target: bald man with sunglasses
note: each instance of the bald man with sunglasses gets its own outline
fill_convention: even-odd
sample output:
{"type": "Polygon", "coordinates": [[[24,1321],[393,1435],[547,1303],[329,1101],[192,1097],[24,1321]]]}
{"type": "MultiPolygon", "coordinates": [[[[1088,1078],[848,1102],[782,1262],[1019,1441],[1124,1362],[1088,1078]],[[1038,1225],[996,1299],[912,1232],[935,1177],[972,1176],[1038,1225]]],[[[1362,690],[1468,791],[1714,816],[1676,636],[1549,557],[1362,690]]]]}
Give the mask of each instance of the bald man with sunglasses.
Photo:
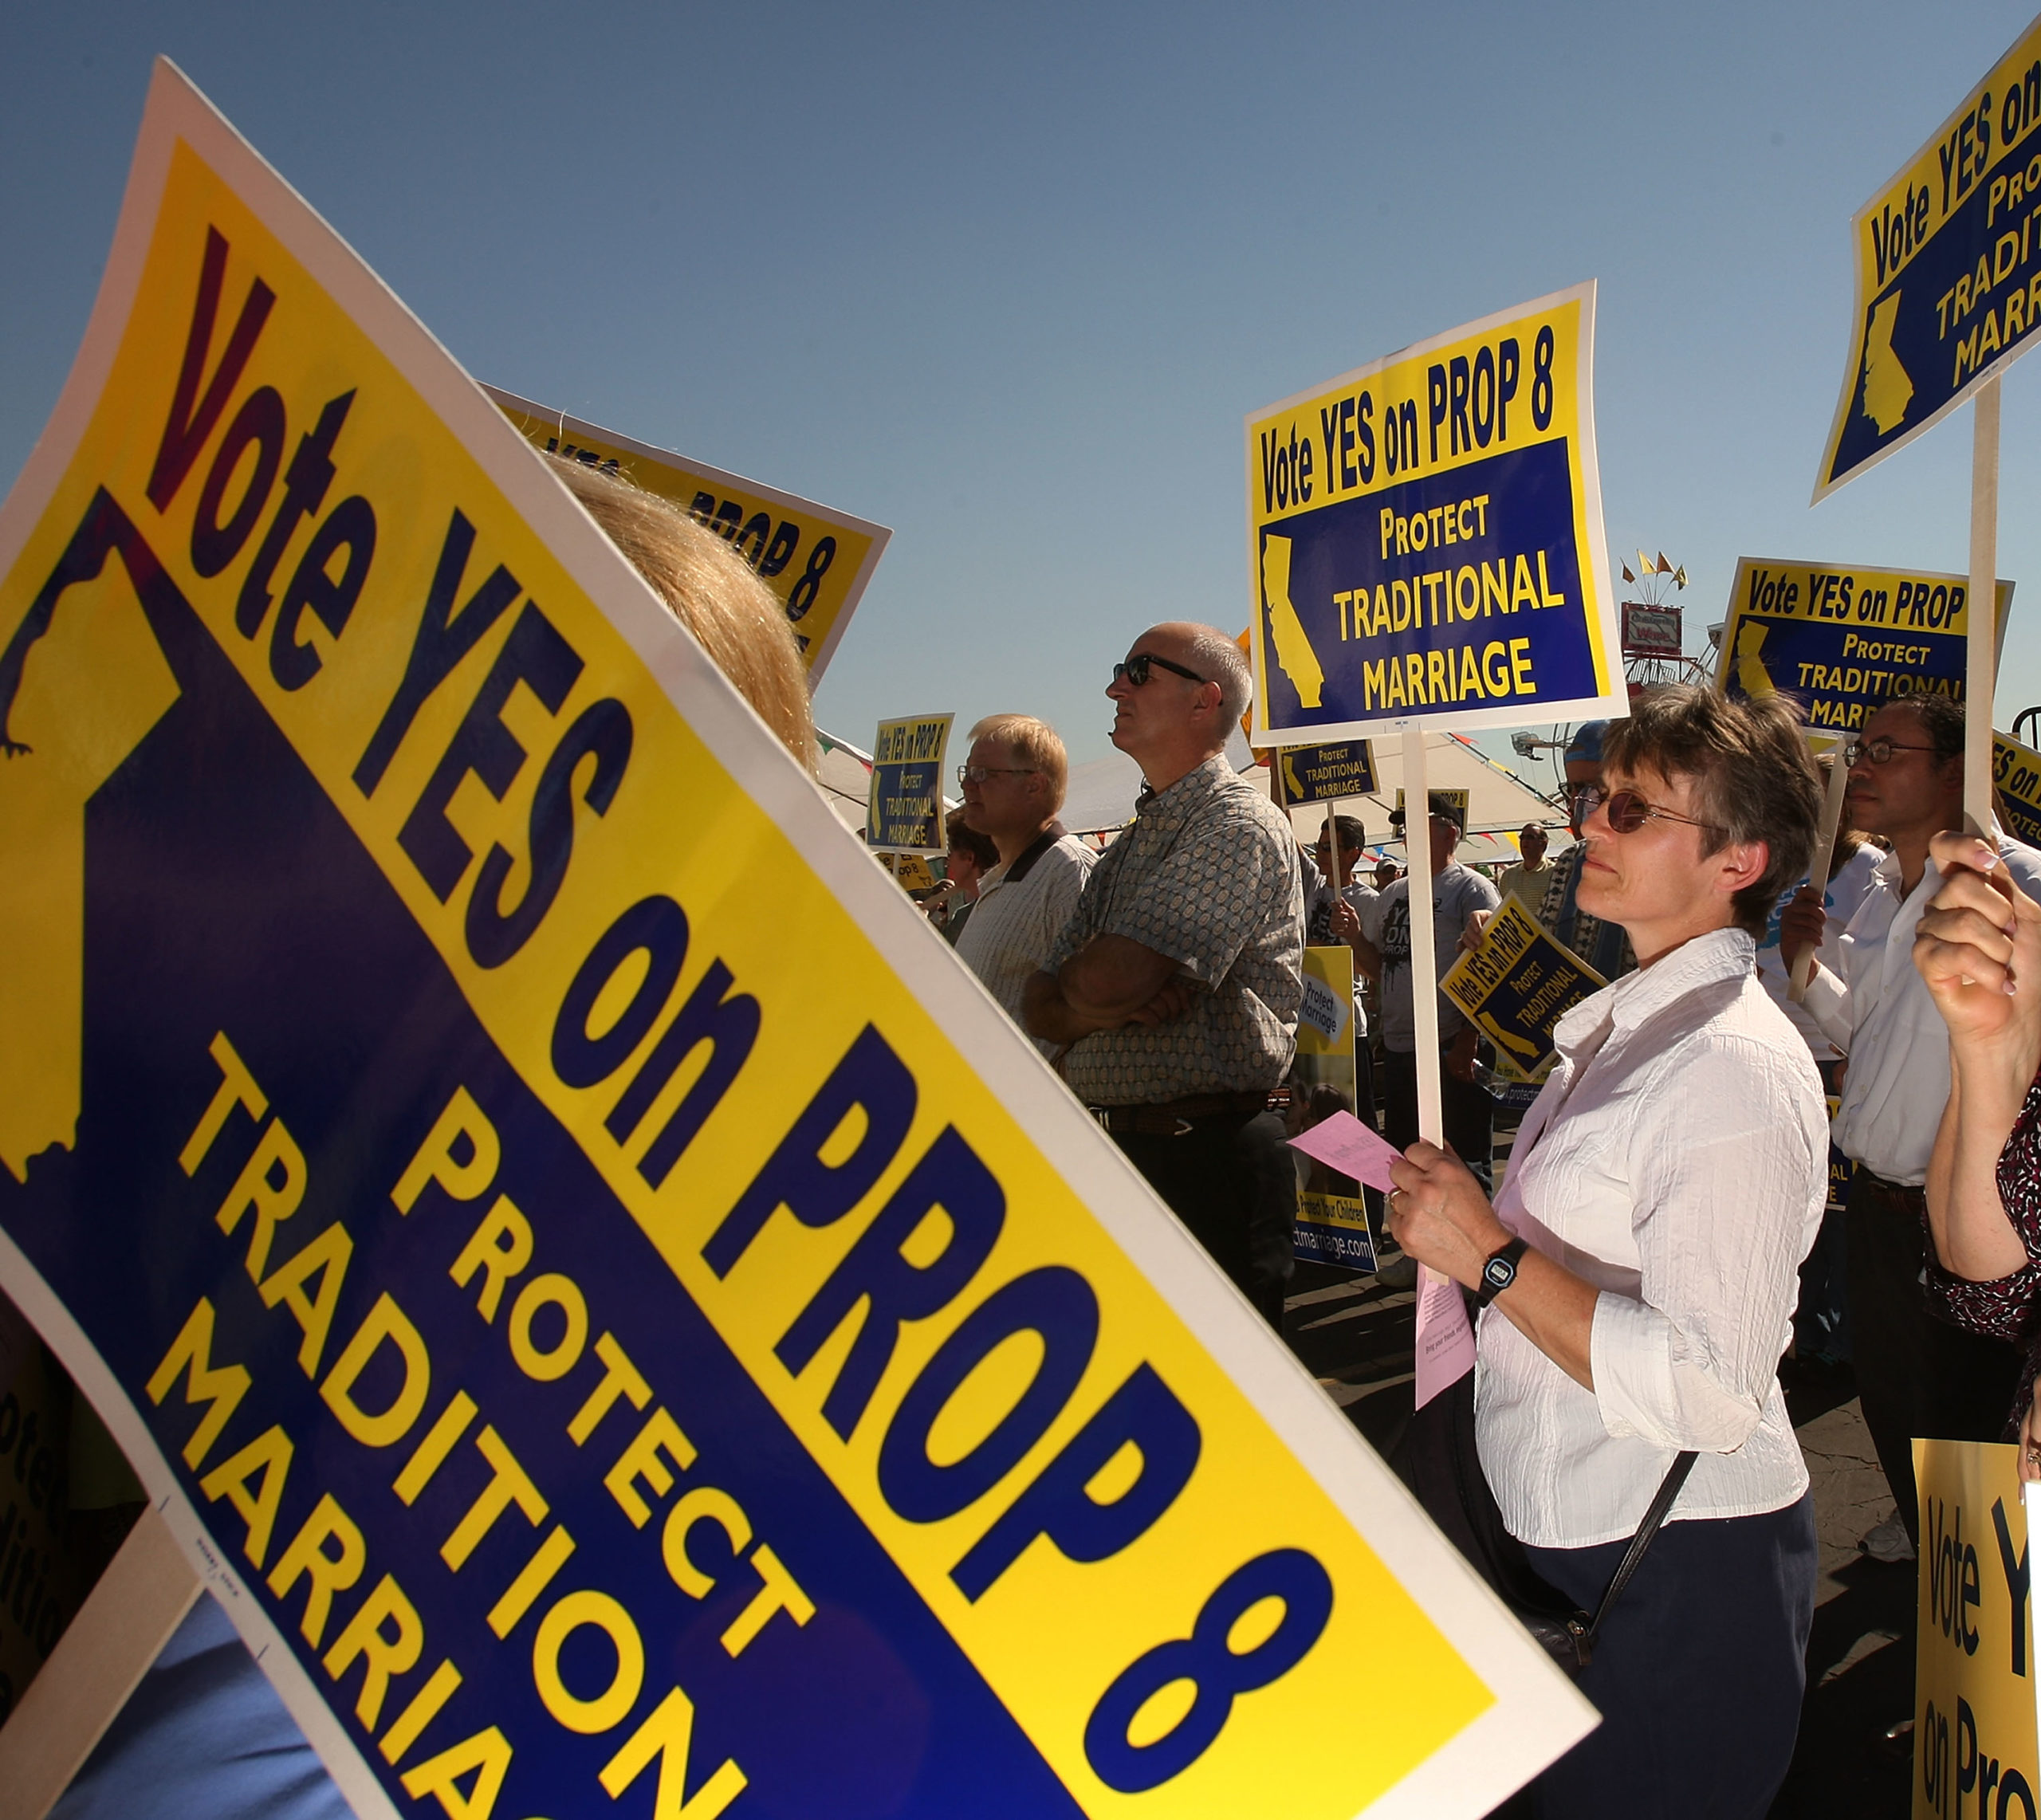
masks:
{"type": "MultiPolygon", "coordinates": [[[[2011,1343],[1960,1331],[1932,1314],[1923,1283],[1925,1181],[1951,1083],[1948,1029],[1911,957],[1915,930],[1941,885],[1929,848],[1934,835],[1963,826],[1963,706],[1945,697],[1902,697],[1874,713],[1845,752],[1848,824],[1889,841],[1890,847],[1842,937],[1839,972],[1817,961],[1804,1002],[1828,1039],[1848,1056],[1834,1141],[1856,1163],[1846,1212],[1850,1343],[1862,1412],[1896,1503],[1896,1516],[1875,1527],[1859,1543],[1874,1559],[1896,1563],[1914,1560],[1920,1538],[1911,1437],[1999,1440],[2022,1359],[2011,1343]]],[[[1808,886],[1781,916],[1780,951],[1786,965],[1822,941],[1827,922],[1822,896],[1808,886]]],[[[2029,897],[2041,902],[2041,853],[2008,840],[2001,848],[2008,876],[2029,897]]]]}
{"type": "Polygon", "coordinates": [[[1139,763],[1145,780],[1135,820],[1095,863],[1075,914],[1023,995],[1023,1022],[1032,1035],[1060,1046],[1063,1076],[1195,1237],[1278,1331],[1289,1273],[1296,1180],[1281,1120],[1267,1105],[1292,1061],[1302,998],[1303,894],[1296,842],[1286,817],[1223,757],[1229,733],[1247,706],[1251,684],[1245,662],[1233,641],[1212,627],[1172,623],[1152,627],[1135,641],[1105,693],[1116,706],[1112,741],[1139,763]]]}

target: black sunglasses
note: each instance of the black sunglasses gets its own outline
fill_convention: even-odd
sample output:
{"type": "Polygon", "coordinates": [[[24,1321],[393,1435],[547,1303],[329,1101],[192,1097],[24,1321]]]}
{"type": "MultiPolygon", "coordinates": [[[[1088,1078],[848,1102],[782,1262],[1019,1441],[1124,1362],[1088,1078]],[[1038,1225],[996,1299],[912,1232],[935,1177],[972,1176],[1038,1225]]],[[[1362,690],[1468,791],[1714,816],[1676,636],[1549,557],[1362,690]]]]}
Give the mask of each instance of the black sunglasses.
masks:
{"type": "Polygon", "coordinates": [[[1151,666],[1156,666],[1201,685],[1209,679],[1186,667],[1153,653],[1142,652],[1113,666],[1113,679],[1116,683],[1123,678],[1135,687],[1144,686],[1150,678],[1151,666]]]}

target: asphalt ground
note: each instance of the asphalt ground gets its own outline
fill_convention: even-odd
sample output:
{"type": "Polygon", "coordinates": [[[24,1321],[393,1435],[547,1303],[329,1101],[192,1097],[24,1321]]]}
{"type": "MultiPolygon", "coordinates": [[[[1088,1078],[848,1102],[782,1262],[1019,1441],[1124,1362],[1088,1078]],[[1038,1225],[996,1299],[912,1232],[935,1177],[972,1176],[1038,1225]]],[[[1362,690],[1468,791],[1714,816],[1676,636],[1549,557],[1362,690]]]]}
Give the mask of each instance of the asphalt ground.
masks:
{"type": "MultiPolygon", "coordinates": [[[[1857,1539],[1890,1511],[1893,1504],[1859,1413],[1848,1367],[1803,1367],[1790,1358],[1780,1368],[1788,1405],[1813,1483],[1821,1567],[1799,1740],[1789,1775],[1771,1811],[1773,1820],[1906,1820],[1913,1766],[1909,1733],[1888,1735],[1912,1714],[1915,1631],[1915,1570],[1878,1563],[1859,1553],[1857,1539]]],[[[1387,1457],[1406,1425],[1412,1409],[1414,1294],[1389,1289],[1373,1277],[1300,1261],[1286,1305],[1284,1334],[1292,1349],[1368,1442],[1387,1457]]]]}

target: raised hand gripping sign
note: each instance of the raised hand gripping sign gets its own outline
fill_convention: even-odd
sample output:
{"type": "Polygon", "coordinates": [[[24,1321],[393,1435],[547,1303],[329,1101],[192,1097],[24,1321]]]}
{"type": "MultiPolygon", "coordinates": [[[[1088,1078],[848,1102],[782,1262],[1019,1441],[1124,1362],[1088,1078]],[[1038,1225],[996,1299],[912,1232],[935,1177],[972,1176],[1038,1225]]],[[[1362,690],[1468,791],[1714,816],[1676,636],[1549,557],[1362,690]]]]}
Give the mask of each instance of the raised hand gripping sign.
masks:
{"type": "Polygon", "coordinates": [[[357,259],[167,65],[159,65],[105,283],[57,413],[0,519],[0,1282],[61,1355],[361,1815],[550,1814],[1476,1814],[1568,1745],[1592,1720],[832,814],[817,792],[491,403],[357,259]],[[1368,1688],[1368,1741],[1325,1721],[1368,1688]]]}
{"type": "Polygon", "coordinates": [[[1327,741],[1431,721],[1462,729],[1623,713],[1626,698],[1604,542],[1594,441],[1591,379],[1595,286],[1591,283],[1456,329],[1249,415],[1245,428],[1256,745],[1327,741]]]}

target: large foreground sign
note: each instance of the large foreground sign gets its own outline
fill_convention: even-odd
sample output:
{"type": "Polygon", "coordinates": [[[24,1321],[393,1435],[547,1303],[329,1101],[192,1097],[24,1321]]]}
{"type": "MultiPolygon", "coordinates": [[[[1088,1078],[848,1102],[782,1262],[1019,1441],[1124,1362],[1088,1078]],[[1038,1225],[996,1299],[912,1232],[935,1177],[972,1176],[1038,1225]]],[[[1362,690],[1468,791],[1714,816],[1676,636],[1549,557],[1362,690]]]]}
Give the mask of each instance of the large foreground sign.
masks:
{"type": "Polygon", "coordinates": [[[1814,493],[1815,501],[1931,427],[2026,350],[2041,319],[2041,238],[2033,231],[2041,202],[2041,19],[2037,19],[1903,167],[1858,212],[1852,222],[1854,303],[1846,372],[1814,493]]]}
{"type": "Polygon", "coordinates": [[[1431,721],[1459,730],[1622,713],[1626,699],[1606,560],[1594,440],[1591,383],[1595,287],[1590,283],[1450,332],[1250,415],[1245,426],[1256,745],[1333,741],[1431,721]]]}
{"type": "Polygon", "coordinates": [[[0,521],[0,1278],[79,1380],[360,1814],[539,1814],[1473,1815],[1571,1743],[1591,1717],[1135,1176],[498,411],[361,264],[167,65],[159,67],[105,281],[58,410],[0,521]]]}

